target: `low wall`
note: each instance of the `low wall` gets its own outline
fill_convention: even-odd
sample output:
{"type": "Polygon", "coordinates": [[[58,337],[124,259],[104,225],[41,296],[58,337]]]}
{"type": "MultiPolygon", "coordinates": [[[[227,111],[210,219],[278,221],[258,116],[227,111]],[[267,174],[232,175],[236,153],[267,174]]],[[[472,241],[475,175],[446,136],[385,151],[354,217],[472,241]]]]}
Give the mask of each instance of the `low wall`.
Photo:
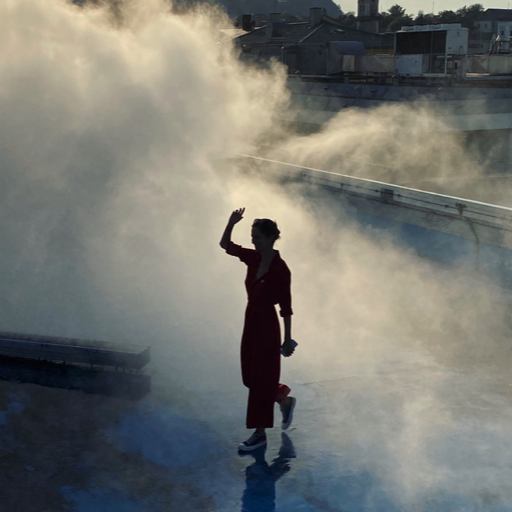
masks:
{"type": "Polygon", "coordinates": [[[477,54],[468,56],[467,65],[467,73],[488,73],[492,75],[512,75],[512,54],[477,54]]]}

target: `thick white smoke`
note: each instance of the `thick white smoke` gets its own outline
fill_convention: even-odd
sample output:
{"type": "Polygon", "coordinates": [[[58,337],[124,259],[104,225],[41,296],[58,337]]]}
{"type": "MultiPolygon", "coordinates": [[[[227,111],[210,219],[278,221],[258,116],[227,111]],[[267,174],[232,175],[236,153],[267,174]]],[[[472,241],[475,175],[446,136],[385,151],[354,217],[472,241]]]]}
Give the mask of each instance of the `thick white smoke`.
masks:
{"type": "Polygon", "coordinates": [[[110,311],[121,315],[132,292],[143,286],[156,299],[163,292],[167,303],[173,287],[185,295],[198,286],[211,258],[205,251],[219,235],[216,217],[228,204],[224,185],[212,172],[209,159],[241,147],[271,125],[273,110],[286,99],[283,89],[283,75],[275,71],[268,76],[240,68],[229,45],[219,44],[215,16],[193,15],[186,17],[169,16],[165,5],[156,3],[131,29],[113,30],[100,10],[83,10],[61,2],[43,2],[37,5],[20,3],[4,6],[1,67],[2,85],[1,161],[3,181],[2,191],[5,303],[2,312],[5,328],[62,331],[90,336],[100,325],[111,324],[110,311]]]}
{"type": "Polygon", "coordinates": [[[268,152],[269,158],[285,161],[348,175],[357,176],[438,193],[502,205],[510,206],[509,180],[503,173],[503,161],[495,159],[503,154],[503,148],[498,148],[499,140],[487,141],[488,154],[485,158],[467,143],[464,132],[454,130],[446,121],[446,117],[450,112],[449,107],[434,109],[426,98],[415,102],[387,102],[370,109],[345,109],[330,119],[322,128],[321,132],[292,138],[278,144],[268,152]]]}

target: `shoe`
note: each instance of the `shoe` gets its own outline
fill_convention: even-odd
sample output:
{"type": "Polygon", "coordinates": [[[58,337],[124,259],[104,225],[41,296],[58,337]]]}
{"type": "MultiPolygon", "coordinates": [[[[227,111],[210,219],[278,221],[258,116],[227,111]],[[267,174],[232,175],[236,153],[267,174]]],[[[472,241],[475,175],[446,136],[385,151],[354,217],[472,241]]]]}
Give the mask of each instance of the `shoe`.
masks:
{"type": "Polygon", "coordinates": [[[285,399],[286,403],[284,404],[280,404],[280,408],[282,413],[282,424],[281,426],[284,431],[289,427],[292,422],[293,416],[293,411],[295,407],[296,403],[296,398],[292,397],[287,397],[291,400],[285,399]]]}
{"type": "Polygon", "coordinates": [[[264,435],[253,433],[250,438],[239,445],[238,450],[246,452],[255,450],[258,448],[264,446],[267,442],[266,435],[264,435]]]}

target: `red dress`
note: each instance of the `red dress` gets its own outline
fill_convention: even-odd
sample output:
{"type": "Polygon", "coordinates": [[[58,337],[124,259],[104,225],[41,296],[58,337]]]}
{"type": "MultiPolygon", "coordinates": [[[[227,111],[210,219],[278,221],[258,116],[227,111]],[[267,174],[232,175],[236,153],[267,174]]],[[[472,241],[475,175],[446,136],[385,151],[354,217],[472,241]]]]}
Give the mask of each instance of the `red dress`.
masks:
{"type": "Polygon", "coordinates": [[[292,315],[290,286],[291,282],[291,273],[277,250],[266,274],[255,280],[262,256],[258,251],[245,248],[230,242],[226,250],[228,254],[235,256],[247,265],[247,273],[245,282],[248,298],[241,344],[241,359],[242,379],[245,386],[249,388],[246,424],[247,428],[273,428],[274,402],[283,400],[290,391],[290,387],[279,383],[281,338],[279,321],[276,313],[275,304],[279,304],[281,317],[292,315]]]}

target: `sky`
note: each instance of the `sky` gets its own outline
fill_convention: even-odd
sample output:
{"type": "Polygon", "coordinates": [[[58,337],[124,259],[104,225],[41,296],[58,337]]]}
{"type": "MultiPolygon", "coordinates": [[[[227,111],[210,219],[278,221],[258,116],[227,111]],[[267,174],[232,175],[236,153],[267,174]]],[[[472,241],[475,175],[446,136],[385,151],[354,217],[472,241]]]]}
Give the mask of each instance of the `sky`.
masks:
{"type": "MultiPolygon", "coordinates": [[[[417,14],[419,10],[423,10],[425,13],[434,12],[436,13],[442,10],[456,10],[466,5],[471,5],[475,3],[482,3],[485,9],[490,8],[495,8],[506,9],[510,7],[510,2],[506,0],[495,0],[492,4],[474,1],[466,2],[463,0],[447,0],[443,2],[439,1],[431,2],[423,0],[406,0],[398,1],[388,0],[384,2],[379,2],[379,12],[388,10],[391,6],[397,3],[406,9],[406,13],[413,15],[417,14]]],[[[357,10],[356,2],[352,0],[345,0],[336,2],[344,12],[357,10]]]]}

